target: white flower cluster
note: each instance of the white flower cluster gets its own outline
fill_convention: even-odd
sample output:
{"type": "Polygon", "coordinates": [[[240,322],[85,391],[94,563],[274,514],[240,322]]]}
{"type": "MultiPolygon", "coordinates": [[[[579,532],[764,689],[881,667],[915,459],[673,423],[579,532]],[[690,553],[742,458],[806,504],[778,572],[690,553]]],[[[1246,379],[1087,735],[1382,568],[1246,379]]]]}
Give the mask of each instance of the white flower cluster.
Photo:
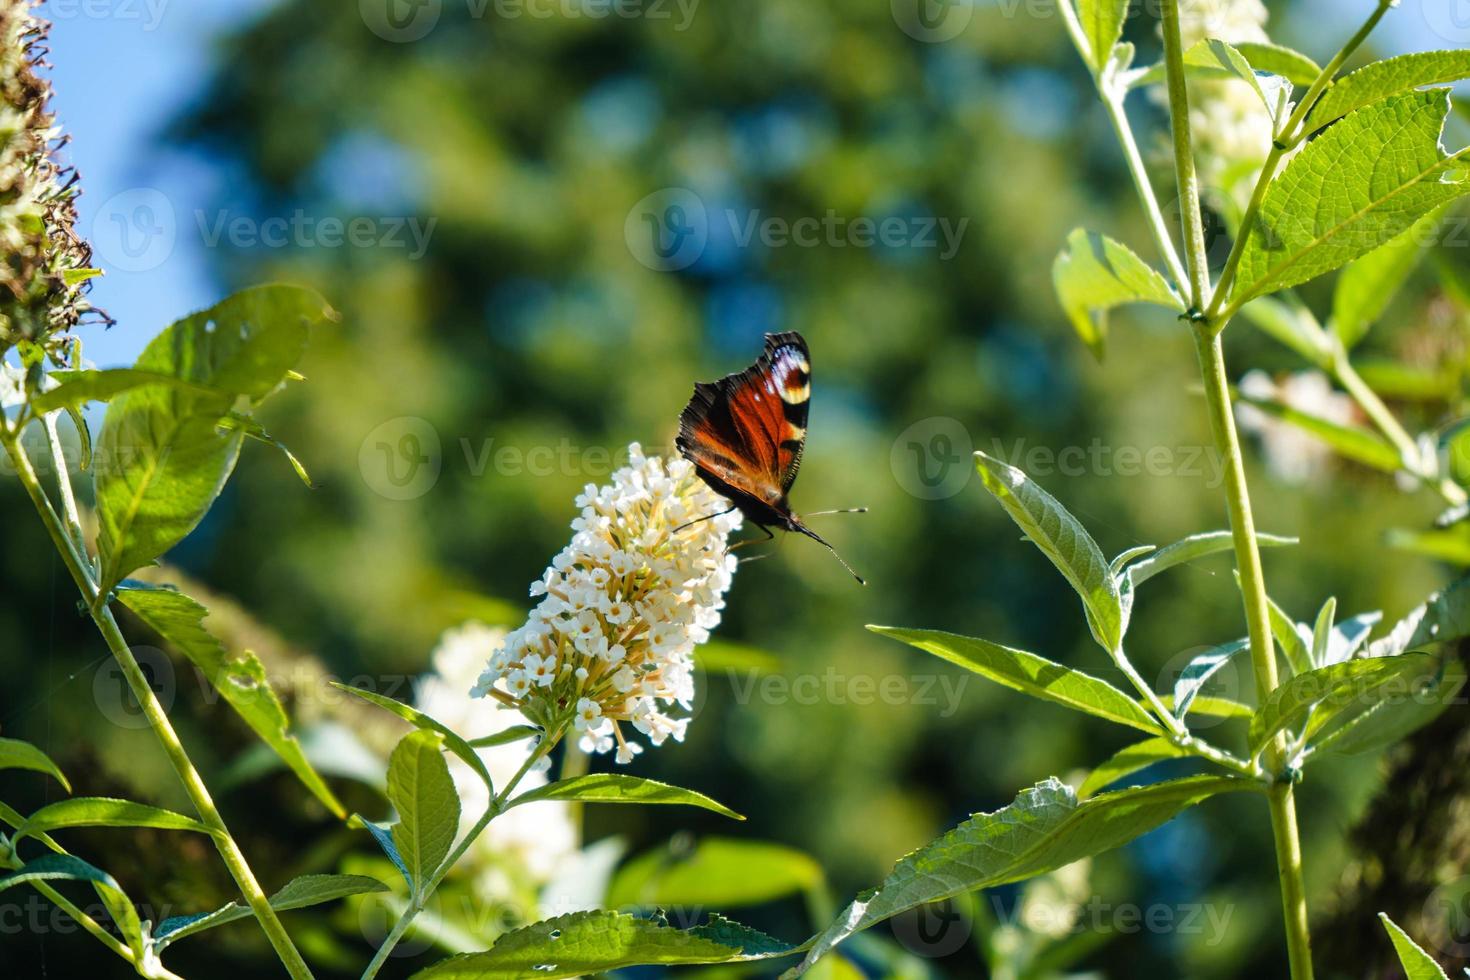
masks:
{"type": "MultiPolygon", "coordinates": [[[[551,880],[575,851],[577,834],[567,804],[556,801],[540,801],[506,811],[493,820],[473,843],[460,866],[474,877],[476,888],[483,895],[502,897],[515,894],[519,886],[537,887],[551,880]]],[[[468,693],[484,663],[504,643],[506,631],[471,622],[445,632],[432,656],[433,672],[422,679],[415,702],[419,709],[469,740],[493,735],[523,721],[517,711],[497,706],[490,710],[468,693]]],[[[469,766],[451,753],[444,755],[461,801],[461,833],[468,830],[490,803],[489,790],[469,766]]],[[[476,750],[497,787],[506,785],[534,750],[534,739],[476,750]]],[[[520,789],[533,789],[547,782],[544,772],[530,771],[521,779],[520,789]]]]}
{"type": "Polygon", "coordinates": [[[512,632],[491,658],[473,692],[518,707],[532,722],[549,728],[570,716],[585,751],[604,753],[616,748],[618,763],[628,763],[642,748],[626,738],[621,725],[630,724],[657,746],[671,736],[682,741],[688,719],[671,717],[665,710],[676,703],[688,710],[694,696],[693,651],[718,623],[735,566],[726,541],[742,521],[738,512],[721,514],[730,504],[706,486],[686,460],[645,456],[637,443],[629,446],[630,464],[614,473],[609,486],[588,485],[575,501],[582,513],[571,523],[575,536],[529,591],[541,599],[524,626],[512,632]]]}
{"type": "MultiPolygon", "coordinates": [[[[1248,83],[1234,79],[1196,81],[1191,84],[1191,128],[1198,154],[1201,180],[1209,187],[1238,199],[1246,196],[1271,148],[1274,135],[1273,117],[1248,83]]],[[[1182,0],[1180,7],[1181,31],[1185,48],[1209,37],[1234,44],[1270,41],[1265,29],[1268,13],[1261,0],[1182,0]]]]}
{"type": "MultiPolygon", "coordinates": [[[[1236,413],[1241,429],[1259,437],[1267,464],[1282,479],[1295,485],[1319,479],[1333,458],[1333,452],[1327,445],[1293,424],[1278,419],[1247,403],[1237,403],[1236,413]]],[[[1349,396],[1334,389],[1328,377],[1321,371],[1312,370],[1293,373],[1278,381],[1257,368],[1243,376],[1238,387],[1243,394],[1258,399],[1277,401],[1299,411],[1339,425],[1350,426],[1359,422],[1356,405],[1349,396]]]]}

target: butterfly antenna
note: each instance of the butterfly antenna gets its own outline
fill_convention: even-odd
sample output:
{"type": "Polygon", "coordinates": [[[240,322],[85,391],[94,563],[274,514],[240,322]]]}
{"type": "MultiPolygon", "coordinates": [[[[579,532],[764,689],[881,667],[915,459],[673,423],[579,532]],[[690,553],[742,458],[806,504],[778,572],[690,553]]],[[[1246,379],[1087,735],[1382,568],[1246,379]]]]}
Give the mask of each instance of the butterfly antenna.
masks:
{"type": "Polygon", "coordinates": [[[820,511],[805,514],[804,517],[824,516],[826,515],[856,513],[867,513],[869,509],[865,507],[850,508],[820,511]]]}
{"type": "Polygon", "coordinates": [[[829,550],[833,555],[856,580],[861,585],[866,585],[865,581],[841,556],[829,543],[816,533],[808,528],[798,521],[793,520],[791,525],[793,529],[815,540],[829,550]]]}

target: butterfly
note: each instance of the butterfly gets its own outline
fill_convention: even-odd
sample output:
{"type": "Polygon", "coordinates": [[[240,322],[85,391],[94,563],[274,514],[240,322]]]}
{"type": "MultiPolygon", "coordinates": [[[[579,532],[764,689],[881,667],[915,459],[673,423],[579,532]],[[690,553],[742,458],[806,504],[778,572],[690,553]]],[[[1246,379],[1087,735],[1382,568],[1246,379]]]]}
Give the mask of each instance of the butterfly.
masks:
{"type": "MultiPolygon", "coordinates": [[[[764,351],[751,367],[711,383],[696,382],[691,400],[681,414],[676,446],[709,487],[732,503],[722,514],[736,509],[772,538],[771,527],[805,535],[825,546],[862,585],[864,581],[823,538],[807,527],[789,506],[788,495],[799,470],[805,443],[810,394],[811,367],[807,344],[798,332],[766,334],[764,351]]],[[[865,508],[820,513],[863,512],[865,508]]]]}

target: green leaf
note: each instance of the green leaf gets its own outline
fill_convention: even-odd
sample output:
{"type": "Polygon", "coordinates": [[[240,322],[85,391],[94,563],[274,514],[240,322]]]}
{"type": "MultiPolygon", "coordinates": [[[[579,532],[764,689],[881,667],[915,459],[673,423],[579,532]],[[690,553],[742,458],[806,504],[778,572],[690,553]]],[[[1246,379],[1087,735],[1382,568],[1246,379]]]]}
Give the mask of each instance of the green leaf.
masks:
{"type": "Polygon", "coordinates": [[[56,779],[69,793],[72,789],[69,782],[59,768],[47,754],[30,743],[10,738],[0,738],[0,769],[21,769],[45,773],[56,779]]]}
{"type": "Polygon", "coordinates": [[[1452,642],[1470,635],[1470,578],[1462,578],[1441,591],[1431,594],[1426,602],[1415,608],[1389,630],[1386,635],[1370,644],[1368,656],[1377,658],[1393,656],[1408,650],[1439,643],[1452,642]]]}
{"type": "MultiPolygon", "coordinates": [[[[493,781],[480,756],[467,741],[440,722],[415,708],[386,696],[333,681],[332,686],[350,693],[388,711],[419,729],[435,732],[443,738],[445,746],[472,769],[493,793],[493,781]]],[[[532,733],[539,733],[540,729],[532,729],[532,733]]]]}
{"type": "Polygon", "coordinates": [[[1134,302],[1152,302],[1183,312],[1184,303],[1161,275],[1125,246],[1103,235],[1079,228],[1072,231],[1053,265],[1053,283],[1060,302],[1080,337],[1100,360],[1104,351],[1108,311],[1117,306],[1134,302]]]}
{"type": "Polygon", "coordinates": [[[223,414],[234,395],[245,395],[252,404],[260,402],[280,385],[304,354],[312,325],[337,316],[317,292],[301,287],[276,284],[243,289],[215,305],[172,324],[149,343],[134,365],[135,369],[160,373],[224,393],[218,414],[223,414]]]}
{"type": "Polygon", "coordinates": [[[60,383],[57,387],[33,397],[31,403],[33,410],[40,414],[63,409],[80,407],[90,402],[107,402],[122,393],[146,386],[162,386],[179,388],[203,398],[221,398],[225,393],[161,372],[128,368],[116,368],[101,370],[58,371],[52,374],[60,383]]]}
{"type": "Polygon", "coordinates": [[[934,630],[910,629],[869,625],[868,629],[918,648],[1017,691],[1151,734],[1160,734],[1162,729],[1158,721],[1138,702],[1105,681],[1030,653],[1009,648],[983,640],[934,630]]]}
{"type": "Polygon", "coordinates": [[[1354,111],[1384,99],[1428,85],[1444,84],[1470,77],[1470,51],[1461,49],[1412,53],[1371,63],[1335,81],[1315,103],[1307,117],[1305,132],[1310,134],[1354,111]]]}
{"type": "Polygon", "coordinates": [[[1249,743],[1251,755],[1258,754],[1278,732],[1308,722],[1302,737],[1309,739],[1336,716],[1353,709],[1365,709],[1393,694],[1393,682],[1415,671],[1423,671],[1429,655],[1408,653],[1396,657],[1354,660],[1313,670],[1297,675],[1277,688],[1258,709],[1250,724],[1249,743]]]}
{"type": "Polygon", "coordinates": [[[1375,611],[1351,617],[1334,626],[1328,638],[1323,665],[1341,662],[1351,659],[1355,655],[1382,617],[1381,612],[1375,611]]]}
{"type": "Polygon", "coordinates": [[[1181,672],[1175,683],[1172,706],[1175,716],[1181,720],[1185,718],[1200,692],[1212,676],[1227,664],[1232,657],[1249,648],[1249,639],[1242,639],[1214,647],[1194,657],[1181,672]]]}
{"type": "Polygon", "coordinates": [[[1289,666],[1294,674],[1304,674],[1312,670],[1315,666],[1312,659],[1310,634],[1304,637],[1305,627],[1300,626],[1268,596],[1267,600],[1270,629],[1274,638],[1289,666]]]}
{"type": "Polygon", "coordinates": [[[409,887],[414,888],[413,879],[393,839],[393,826],[380,824],[369,820],[358,814],[353,814],[349,821],[349,826],[359,826],[368,831],[394,866],[400,871],[409,887]]]}
{"type": "Polygon", "coordinates": [[[218,431],[218,416],[207,414],[180,414],[167,390],[153,386],[133,390],[118,397],[107,409],[98,443],[94,477],[98,524],[98,548],[101,565],[101,594],[106,595],[124,576],[159,557],[195,528],[224,486],[238,458],[243,435],[218,431]]]}
{"type": "Polygon", "coordinates": [[[416,980],[546,980],[600,974],[625,967],[709,964],[770,958],[790,954],[794,949],[768,936],[716,916],[703,926],[682,930],[671,927],[660,920],[646,919],[611,911],[590,911],[557,916],[505,934],[487,951],[450,957],[413,975],[416,980]]]}
{"type": "Polygon", "coordinates": [[[1101,794],[1079,804],[1072,790],[1053,778],[1022,792],[1013,803],[995,812],[977,814],[941,837],[903,858],[879,887],[854,901],[818,936],[799,970],[805,969],[851,935],[909,909],[976,890],[1023,880],[1122,845],[1166,822],[1185,809],[1217,793],[1257,788],[1251,780],[1198,776],[1101,794]]]}
{"type": "Polygon", "coordinates": [[[1157,762],[1189,756],[1189,752],[1163,737],[1155,737],[1130,745],[1122,749],[1090,772],[1078,791],[1079,798],[1087,798],[1114,782],[1139,771],[1157,762]]]}
{"type": "Polygon", "coordinates": [[[755,905],[807,891],[824,881],[821,867],[803,852],[774,843],[708,836],[692,846],[676,844],[654,849],[632,860],[619,869],[608,890],[605,905],[612,908],[632,906],[658,907],[713,907],[732,908],[755,905]]]}
{"type": "Polygon", "coordinates": [[[1240,311],[1246,320],[1270,337],[1298,354],[1309,363],[1324,370],[1331,368],[1333,355],[1329,345],[1328,336],[1309,309],[1298,302],[1288,303],[1273,297],[1260,297],[1244,305],[1240,311]]]}
{"type": "Polygon", "coordinates": [[[390,757],[387,785],[388,798],[398,812],[399,820],[392,828],[392,838],[416,893],[420,892],[450,852],[459,827],[460,802],[442,752],[442,735],[418,728],[400,741],[390,757]]]}
{"type": "MultiPolygon", "coordinates": [[[[375,878],[359,875],[312,874],[294,878],[268,899],[270,906],[277,911],[286,911],[315,905],[355,895],[387,891],[387,887],[375,878]]],[[[173,942],[227,923],[252,917],[252,911],[247,907],[231,902],[213,912],[171,917],[160,922],[153,932],[155,952],[160,952],[173,942]]]]}
{"type": "Polygon", "coordinates": [[[20,868],[0,875],[0,892],[13,886],[40,881],[65,880],[85,881],[105,885],[115,890],[121,890],[112,876],[81,859],[68,854],[50,853],[41,856],[27,862],[20,868]]]}
{"type": "Polygon", "coordinates": [[[1239,42],[1234,45],[1254,68],[1280,76],[1299,86],[1310,86],[1322,72],[1321,66],[1308,56],[1288,47],[1268,42],[1239,42]]]}
{"type": "Polygon", "coordinates": [[[1082,525],[1061,504],[1018,469],[976,451],[977,469],[985,487],[1001,504],[1013,520],[1056,566],[1082,599],[1091,631],[1099,643],[1110,653],[1120,650],[1122,635],[1122,607],[1118,588],[1100,549],[1082,525]]]}
{"type": "Polygon", "coordinates": [[[1333,299],[1332,327],[1345,350],[1351,350],[1366,334],[1371,325],[1379,319],[1424,255],[1428,245],[1432,244],[1436,228],[1443,215],[1443,208],[1437,208],[1424,215],[1405,231],[1346,267],[1336,281],[1333,299]]]}
{"type": "Polygon", "coordinates": [[[1328,662],[1328,649],[1335,619],[1337,603],[1335,597],[1329,597],[1320,610],[1312,632],[1311,661],[1317,667],[1326,666],[1328,662]]]}
{"type": "Polygon", "coordinates": [[[1405,972],[1406,980],[1447,980],[1446,974],[1436,961],[1426,953],[1395,923],[1384,913],[1379,913],[1379,917],[1388,932],[1400,962],[1405,972]]]}
{"type": "Polygon", "coordinates": [[[302,483],[309,488],[317,489],[305,467],[285,444],[268,433],[257,420],[250,416],[232,412],[221,418],[219,425],[224,431],[237,431],[252,439],[274,448],[283,454],[302,483]]]}
{"type": "Polygon", "coordinates": [[[1274,122],[1279,124],[1281,111],[1286,107],[1291,85],[1284,77],[1267,72],[1260,73],[1237,48],[1218,38],[1206,38],[1197,42],[1186,51],[1184,58],[1186,64],[1223,78],[1232,78],[1247,83],[1259,99],[1274,122]]]}
{"type": "Polygon", "coordinates": [[[190,831],[211,834],[210,828],[196,819],[158,807],[124,800],[100,797],[77,797],[50,804],[30,814],[15,835],[16,839],[66,828],[83,827],[144,827],[157,829],[190,831]]]}
{"type": "Polygon", "coordinates": [[[1398,236],[1425,214],[1470,190],[1470,185],[1456,167],[1460,155],[1448,158],[1438,142],[1450,104],[1446,90],[1399,95],[1356,112],[1304,147],[1269,186],[1244,247],[1232,296],[1232,305],[1309,280],[1337,268],[1398,236]]]}
{"type": "Polygon", "coordinates": [[[290,732],[292,724],[257,658],[249,652],[231,659],[220,642],[202,623],[208,611],[195,600],[175,590],[119,588],[116,598],[178,651],[188,658],[264,743],[274,751],[312,794],[340,819],[347,817],[347,810],[310,763],[296,736],[290,732]]]}
{"type": "MultiPolygon", "coordinates": [[[[1225,719],[1250,719],[1255,711],[1251,706],[1228,698],[1208,695],[1197,695],[1189,706],[1192,714],[1225,719]]],[[[1177,714],[1174,704],[1174,697],[1171,693],[1161,696],[1161,702],[1177,714]]]]}
{"type": "Polygon", "coordinates": [[[648,804],[674,804],[696,806],[738,820],[746,819],[729,808],[698,792],[638,777],[617,774],[597,773],[561,780],[522,794],[510,801],[510,807],[541,800],[563,800],[579,802],[648,804]]]}
{"type": "Polygon", "coordinates": [[[1318,739],[1313,747],[1313,752],[1328,751],[1342,755],[1358,755],[1391,745],[1433,721],[1452,704],[1466,683],[1466,668],[1456,657],[1441,660],[1439,669],[1426,671],[1422,677],[1409,677],[1411,690],[1403,700],[1394,699],[1377,703],[1318,739]]]}
{"type": "Polygon", "coordinates": [[[1088,56],[1089,63],[1095,73],[1107,64],[1114,48],[1120,39],[1130,0],[1077,0],[1077,15],[1089,47],[1088,56]]]}
{"type": "MultiPolygon", "coordinates": [[[[1124,572],[1134,588],[1163,571],[1181,564],[1190,562],[1202,557],[1231,550],[1233,546],[1233,537],[1230,531],[1214,531],[1191,535],[1154,552],[1147,557],[1127,567],[1124,572]]],[[[1256,539],[1259,547],[1282,547],[1298,544],[1300,539],[1258,532],[1256,539]]]]}
{"type": "Polygon", "coordinates": [[[1343,457],[1385,472],[1393,473],[1401,468],[1401,459],[1393,446],[1375,432],[1364,428],[1345,425],[1301,411],[1274,399],[1255,397],[1238,392],[1236,401],[1253,406],[1267,415],[1296,427],[1322,441],[1343,457]]]}
{"type": "Polygon", "coordinates": [[[542,735],[543,731],[540,727],[532,725],[515,725],[493,734],[469,740],[468,744],[475,748],[484,748],[508,744],[525,739],[538,737],[542,735]]]}

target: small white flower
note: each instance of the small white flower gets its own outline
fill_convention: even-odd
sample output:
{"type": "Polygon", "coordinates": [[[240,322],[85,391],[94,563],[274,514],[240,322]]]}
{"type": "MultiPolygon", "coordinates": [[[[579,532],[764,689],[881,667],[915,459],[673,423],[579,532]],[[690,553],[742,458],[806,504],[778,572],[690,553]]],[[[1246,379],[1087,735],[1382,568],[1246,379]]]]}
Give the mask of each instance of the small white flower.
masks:
{"type": "Polygon", "coordinates": [[[555,656],[541,656],[534,654],[527,654],[523,661],[524,673],[532,683],[540,687],[549,686],[555,678],[557,663],[555,656]]]}
{"type": "Polygon", "coordinates": [[[524,670],[517,669],[510,672],[506,677],[506,688],[508,693],[515,698],[524,698],[530,691],[532,684],[531,679],[524,670]]]}
{"type": "Polygon", "coordinates": [[[625,664],[612,675],[611,682],[615,690],[621,693],[627,693],[632,690],[636,682],[636,677],[632,669],[625,664]]]}
{"type": "Polygon", "coordinates": [[[573,723],[575,728],[581,732],[590,732],[598,730],[602,724],[602,709],[598,702],[585,697],[579,699],[573,723]]]}
{"type": "Polygon", "coordinates": [[[602,608],[603,617],[610,625],[621,625],[627,622],[633,614],[631,606],[619,596],[609,600],[602,608]]]}
{"type": "Polygon", "coordinates": [[[615,761],[619,764],[625,765],[631,763],[634,757],[642,752],[642,746],[635,742],[624,742],[618,746],[615,761]]]}

